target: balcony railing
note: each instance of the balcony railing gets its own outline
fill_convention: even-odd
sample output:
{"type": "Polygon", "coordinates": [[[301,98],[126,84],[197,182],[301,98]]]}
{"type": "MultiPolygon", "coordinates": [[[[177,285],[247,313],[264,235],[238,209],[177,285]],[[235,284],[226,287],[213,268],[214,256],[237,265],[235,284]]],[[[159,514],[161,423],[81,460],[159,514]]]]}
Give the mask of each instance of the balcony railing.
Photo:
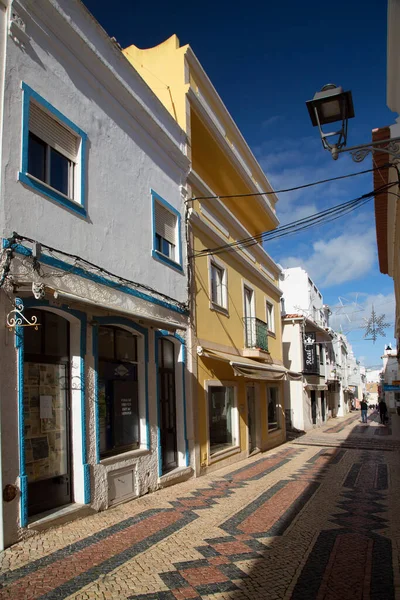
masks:
{"type": "Polygon", "coordinates": [[[246,348],[253,349],[260,349],[268,352],[268,330],[267,323],[257,318],[253,317],[247,317],[243,319],[245,328],[245,340],[246,348]]]}

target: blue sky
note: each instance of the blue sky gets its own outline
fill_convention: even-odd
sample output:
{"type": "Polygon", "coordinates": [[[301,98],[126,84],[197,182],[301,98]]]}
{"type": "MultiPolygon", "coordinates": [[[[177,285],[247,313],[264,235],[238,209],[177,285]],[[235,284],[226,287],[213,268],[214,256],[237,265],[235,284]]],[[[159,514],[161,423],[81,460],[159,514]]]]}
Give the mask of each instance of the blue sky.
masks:
{"type": "MultiPolygon", "coordinates": [[[[199,4],[178,0],[168,4],[157,0],[147,3],[122,0],[84,0],[86,5],[110,35],[124,47],[133,43],[142,48],[155,46],[176,32],[182,44],[189,43],[212,81],[273,185],[277,189],[371,168],[370,158],[357,166],[346,153],[336,162],[322,149],[317,130],[311,126],[305,104],[325,83],[332,82],[352,91],[356,117],[350,121],[348,145],[362,144],[371,140],[371,129],[393,123],[396,117],[386,106],[386,28],[387,8],[385,0],[338,0],[334,3],[319,0],[272,2],[261,0],[245,3],[206,0],[199,4]]],[[[378,365],[385,343],[393,342],[393,327],[388,328],[386,338],[379,338],[376,344],[363,340],[362,319],[369,316],[372,302],[378,315],[385,313],[388,322],[394,323],[393,283],[390,278],[379,273],[372,200],[367,206],[342,219],[299,235],[268,243],[266,250],[283,266],[303,265],[307,269],[324,296],[324,301],[333,308],[333,324],[347,332],[355,353],[367,366],[378,365]]],[[[371,173],[339,182],[312,188],[308,191],[279,195],[278,214],[282,224],[372,191],[373,186],[371,173]]]]}

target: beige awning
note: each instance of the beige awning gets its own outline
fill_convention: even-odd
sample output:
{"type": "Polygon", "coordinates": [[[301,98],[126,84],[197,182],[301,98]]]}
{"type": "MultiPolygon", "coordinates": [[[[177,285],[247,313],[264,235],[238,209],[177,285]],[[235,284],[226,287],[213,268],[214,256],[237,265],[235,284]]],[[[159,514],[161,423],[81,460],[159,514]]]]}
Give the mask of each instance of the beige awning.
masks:
{"type": "Polygon", "coordinates": [[[290,371],[288,371],[287,374],[289,380],[300,381],[303,379],[303,374],[301,373],[290,371]]]}
{"type": "Polygon", "coordinates": [[[254,360],[243,357],[239,355],[234,355],[202,347],[198,347],[197,352],[200,356],[222,361],[227,362],[232,366],[235,375],[242,376],[253,379],[264,380],[282,380],[286,379],[287,369],[281,365],[260,363],[254,360]]]}
{"type": "Polygon", "coordinates": [[[328,389],[328,386],[323,384],[307,384],[305,387],[306,390],[325,391],[329,390],[328,389]]]}

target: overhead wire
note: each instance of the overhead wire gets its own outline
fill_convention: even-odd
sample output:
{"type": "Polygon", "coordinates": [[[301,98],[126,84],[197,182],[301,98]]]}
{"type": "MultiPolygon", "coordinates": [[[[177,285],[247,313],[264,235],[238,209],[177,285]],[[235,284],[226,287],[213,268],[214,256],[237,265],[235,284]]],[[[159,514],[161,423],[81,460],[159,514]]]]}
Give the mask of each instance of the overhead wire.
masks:
{"type": "Polygon", "coordinates": [[[245,238],[213,248],[207,248],[192,254],[189,258],[219,254],[223,252],[246,248],[256,244],[299,232],[321,223],[325,224],[341,217],[364,205],[373,197],[377,194],[387,190],[398,183],[390,183],[347,202],[334,206],[319,212],[287,224],[272,230],[262,232],[253,236],[245,238]]]}
{"type": "MultiPolygon", "coordinates": [[[[23,235],[13,232],[12,238],[8,240],[13,250],[17,242],[22,241],[26,241],[35,244],[39,244],[42,248],[46,249],[49,254],[56,258],[55,254],[70,258],[75,263],[70,265],[71,269],[66,272],[72,272],[76,268],[80,268],[79,265],[83,265],[92,268],[102,275],[106,275],[111,278],[116,279],[119,285],[131,286],[136,289],[144,290],[158,297],[176,305],[185,310],[187,310],[187,306],[183,303],[145,284],[139,283],[122,277],[79,256],[53,247],[23,235]]],[[[40,261],[35,260],[36,264],[40,261]]],[[[42,274],[48,275],[43,272],[42,274]]]]}
{"type": "Polygon", "coordinates": [[[296,186],[290,188],[286,188],[278,190],[273,190],[264,192],[246,193],[240,194],[200,196],[195,196],[185,201],[186,203],[197,200],[204,200],[240,198],[274,195],[281,193],[293,192],[315,186],[361,175],[390,168],[396,166],[391,163],[387,163],[381,166],[378,166],[365,170],[348,174],[325,179],[296,186]]]}

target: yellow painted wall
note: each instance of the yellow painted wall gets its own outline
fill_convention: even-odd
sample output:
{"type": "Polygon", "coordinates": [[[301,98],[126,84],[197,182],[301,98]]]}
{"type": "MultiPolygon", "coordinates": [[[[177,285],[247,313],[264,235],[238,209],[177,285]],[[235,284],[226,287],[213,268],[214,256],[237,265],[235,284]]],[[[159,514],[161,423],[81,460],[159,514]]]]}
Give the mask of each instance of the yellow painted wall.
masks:
{"type": "MultiPolygon", "coordinates": [[[[247,194],[253,192],[240,174],[234,167],[227,156],[211,135],[209,131],[201,121],[195,111],[191,110],[190,116],[191,126],[191,148],[192,168],[207,184],[216,195],[226,195],[247,194]]],[[[257,198],[253,197],[223,199],[221,200],[234,214],[252,235],[276,228],[271,220],[269,214],[259,206],[257,198]]]]}
{"type": "Polygon", "coordinates": [[[186,133],[188,129],[188,119],[186,101],[186,94],[189,87],[189,82],[185,76],[185,54],[187,46],[179,47],[179,40],[175,34],[166,41],[153,48],[145,49],[140,49],[133,45],[123,50],[123,53],[182,128],[186,133]]]}
{"type": "MultiPolygon", "coordinates": [[[[197,338],[206,339],[212,342],[239,350],[244,350],[244,327],[243,320],[244,314],[243,291],[243,284],[247,283],[254,290],[255,298],[255,316],[265,322],[266,318],[266,300],[274,305],[275,325],[275,337],[269,336],[268,345],[272,360],[279,362],[283,360],[281,337],[280,297],[262,284],[258,278],[237,261],[234,252],[227,252],[215,257],[227,270],[228,315],[210,308],[209,257],[200,257],[193,259],[195,275],[196,295],[196,320],[197,338]]],[[[216,244],[202,232],[194,228],[195,244],[195,252],[211,247],[216,244]]]]}

